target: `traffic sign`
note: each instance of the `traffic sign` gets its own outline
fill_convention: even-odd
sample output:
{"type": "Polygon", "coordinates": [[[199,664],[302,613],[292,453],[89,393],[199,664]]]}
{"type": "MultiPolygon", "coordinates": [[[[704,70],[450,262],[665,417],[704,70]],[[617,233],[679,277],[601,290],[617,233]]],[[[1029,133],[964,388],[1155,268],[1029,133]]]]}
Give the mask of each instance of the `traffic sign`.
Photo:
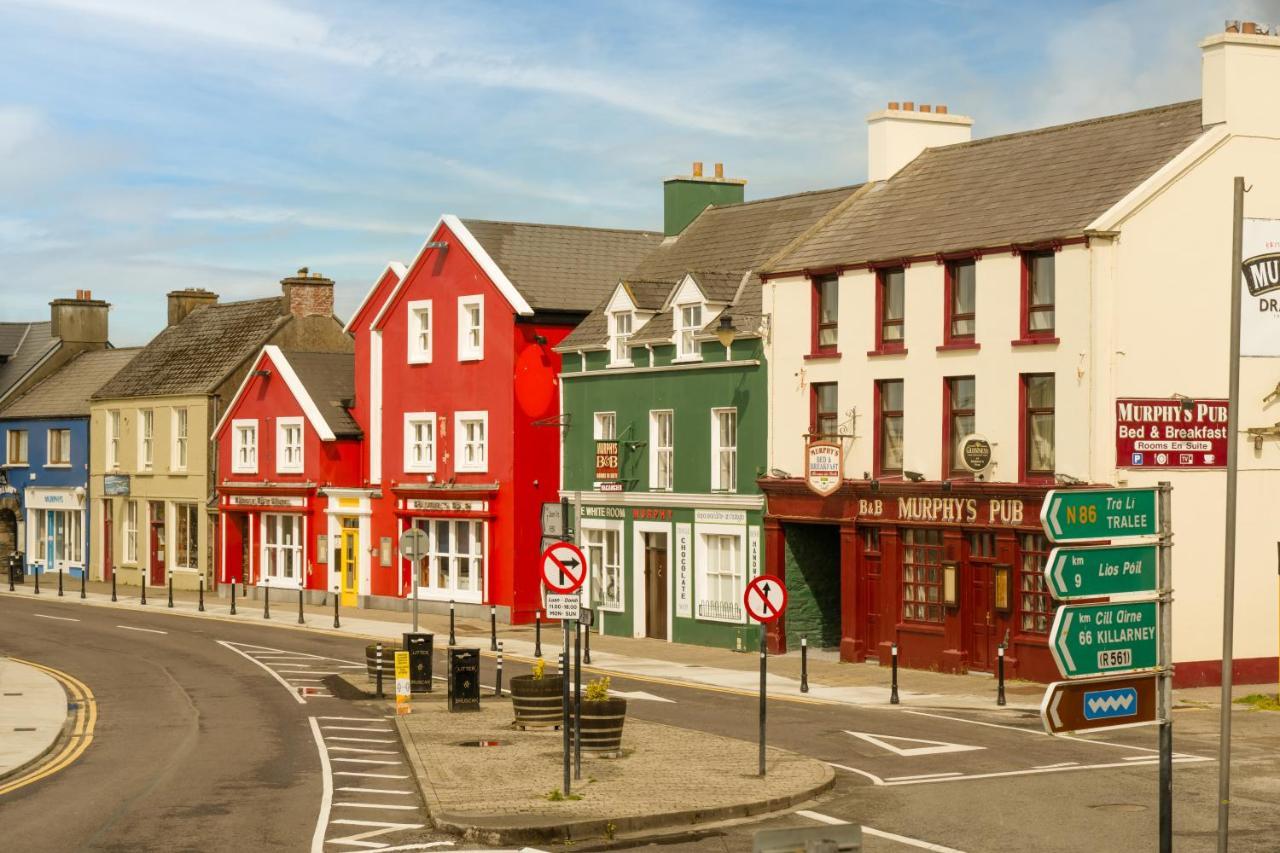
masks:
{"type": "Polygon", "coordinates": [[[552,593],[569,594],[581,587],[587,574],[587,561],[582,551],[574,543],[558,542],[546,548],[542,555],[542,574],[544,582],[552,593]]]}
{"type": "Polygon", "coordinates": [[[1158,665],[1158,644],[1157,639],[1158,601],[1138,601],[1134,602],[1090,605],[1064,605],[1057,610],[1050,636],[1051,652],[1063,676],[1070,679],[1153,669],[1158,665]]]}
{"type": "Polygon", "coordinates": [[[544,502],[541,506],[540,524],[543,537],[560,537],[565,535],[565,521],[564,504],[558,502],[544,502]]]}
{"type": "Polygon", "coordinates": [[[575,621],[579,619],[581,612],[581,596],[576,594],[549,594],[545,595],[546,615],[551,620],[564,620],[575,621]]]}
{"type": "Polygon", "coordinates": [[[1050,553],[1045,569],[1045,584],[1055,599],[1068,600],[1137,593],[1154,593],[1157,589],[1157,544],[1065,548],[1054,548],[1050,553]]]}
{"type": "Polygon", "coordinates": [[[408,713],[412,689],[411,682],[410,655],[408,651],[395,651],[394,656],[394,666],[396,701],[396,707],[397,713],[408,713]]]}
{"type": "Polygon", "coordinates": [[[1050,540],[1055,543],[1107,539],[1119,537],[1150,536],[1159,534],[1157,515],[1157,488],[1133,488],[1129,489],[1073,489],[1049,491],[1042,505],[1041,522],[1050,540]]]}
{"type": "Polygon", "coordinates": [[[1046,732],[1052,735],[1097,729],[1149,724],[1157,721],[1157,677],[1153,674],[1133,676],[1053,683],[1048,687],[1041,705],[1041,716],[1046,732]]]}
{"type": "Polygon", "coordinates": [[[788,594],[784,583],[776,577],[768,575],[762,575],[750,580],[744,593],[744,605],[751,618],[761,623],[772,622],[781,616],[786,607],[788,594]]]}
{"type": "Polygon", "coordinates": [[[410,527],[401,534],[399,541],[399,552],[403,558],[416,561],[427,555],[429,550],[429,542],[427,534],[421,529],[417,527],[410,527]]]}

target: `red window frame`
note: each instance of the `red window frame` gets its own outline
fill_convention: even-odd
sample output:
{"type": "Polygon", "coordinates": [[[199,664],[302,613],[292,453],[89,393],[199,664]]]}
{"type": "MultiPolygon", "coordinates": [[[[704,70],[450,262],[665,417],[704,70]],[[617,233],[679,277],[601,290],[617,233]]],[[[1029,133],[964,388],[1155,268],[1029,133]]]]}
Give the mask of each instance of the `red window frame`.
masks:
{"type": "Polygon", "coordinates": [[[943,585],[944,573],[942,565],[944,554],[943,531],[938,528],[903,528],[902,533],[902,565],[901,588],[903,599],[901,611],[903,622],[940,625],[946,622],[943,585]]]}
{"type": "MultiPolygon", "coordinates": [[[[884,379],[875,381],[875,422],[873,446],[875,472],[877,477],[884,476],[902,476],[904,459],[899,461],[899,466],[895,468],[886,468],[883,464],[885,417],[904,418],[904,410],[885,410],[884,405],[884,389],[887,384],[895,383],[902,387],[903,404],[905,409],[905,385],[903,379],[884,379]]],[[[903,444],[905,449],[905,434],[903,430],[903,444]]]]}
{"type": "Polygon", "coordinates": [[[1035,343],[1058,343],[1056,335],[1056,252],[1052,250],[1026,251],[1021,253],[1021,299],[1020,322],[1020,341],[1035,343]],[[1046,257],[1054,260],[1055,274],[1054,302],[1037,304],[1032,302],[1033,294],[1033,272],[1035,259],[1046,257]],[[1046,312],[1052,315],[1053,321],[1049,329],[1031,330],[1031,315],[1037,312],[1046,312]]]}
{"type": "Polygon", "coordinates": [[[810,383],[810,439],[817,441],[829,440],[835,437],[839,433],[838,396],[838,383],[834,382],[810,383]],[[822,391],[830,389],[837,393],[835,407],[829,410],[822,409],[822,391]]]}
{"type": "Polygon", "coordinates": [[[950,479],[972,477],[972,473],[960,463],[959,454],[955,453],[952,446],[956,440],[964,437],[956,434],[955,425],[957,418],[966,416],[974,418],[976,430],[976,378],[972,375],[963,376],[945,377],[943,381],[943,410],[942,471],[944,476],[950,479]],[[974,409],[955,409],[954,404],[954,396],[953,384],[959,381],[969,381],[974,383],[974,409]]]}
{"type": "Polygon", "coordinates": [[[1020,479],[1025,482],[1053,482],[1055,470],[1032,469],[1030,463],[1032,415],[1048,413],[1054,417],[1055,428],[1054,443],[1054,466],[1056,470],[1056,376],[1052,373],[1026,373],[1019,376],[1019,434],[1020,440],[1019,455],[1020,479]],[[1054,380],[1054,399],[1053,406],[1032,408],[1029,403],[1029,385],[1032,380],[1046,378],[1054,380]]]}
{"type": "Polygon", "coordinates": [[[1056,606],[1044,582],[1044,571],[1050,548],[1047,538],[1043,533],[1024,533],[1018,535],[1019,550],[1016,594],[1017,598],[1017,624],[1019,633],[1046,636],[1049,632],[1053,622],[1056,606]]]}
{"type": "Polygon", "coordinates": [[[876,273],[875,337],[876,349],[868,354],[902,353],[906,352],[905,328],[906,301],[905,296],[905,268],[901,266],[893,267],[877,268],[876,273]],[[903,315],[901,319],[887,321],[885,314],[887,303],[886,293],[888,286],[889,276],[896,273],[902,275],[903,303],[903,315]],[[896,326],[900,328],[900,338],[896,340],[886,340],[884,332],[888,326],[896,326]]]}
{"type": "Polygon", "coordinates": [[[944,315],[943,344],[940,349],[979,348],[976,339],[976,262],[974,258],[949,260],[945,263],[944,282],[944,315]],[[975,280],[973,310],[968,312],[956,312],[956,299],[958,292],[956,285],[957,272],[960,267],[971,267],[974,271],[975,280]],[[969,320],[975,324],[975,329],[967,334],[955,334],[955,323],[962,320],[969,320]]]}
{"type": "Polygon", "coordinates": [[[838,330],[839,280],[837,274],[812,277],[811,340],[811,353],[815,355],[838,355],[838,330]],[[822,322],[822,294],[826,284],[832,284],[831,293],[835,301],[835,320],[827,323],[822,322]],[[822,332],[827,329],[835,330],[835,341],[829,344],[821,344],[822,332]]]}

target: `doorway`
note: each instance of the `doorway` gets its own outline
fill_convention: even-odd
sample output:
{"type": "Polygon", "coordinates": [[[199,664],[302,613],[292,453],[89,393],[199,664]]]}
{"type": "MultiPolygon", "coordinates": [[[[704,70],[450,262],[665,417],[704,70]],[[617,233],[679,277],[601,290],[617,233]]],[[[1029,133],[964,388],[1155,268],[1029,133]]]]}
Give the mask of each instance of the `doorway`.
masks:
{"type": "Polygon", "coordinates": [[[645,607],[645,637],[662,640],[668,639],[667,627],[668,593],[667,573],[668,557],[667,534],[660,532],[648,532],[644,534],[645,607]]]}
{"type": "Polygon", "coordinates": [[[102,538],[103,560],[101,580],[106,581],[114,576],[113,537],[113,498],[105,498],[102,502],[102,538]]]}
{"type": "Polygon", "coordinates": [[[359,525],[359,520],[355,518],[342,518],[340,564],[341,587],[341,605],[353,607],[358,604],[359,525]]]}
{"type": "Polygon", "coordinates": [[[149,533],[149,583],[154,586],[163,586],[165,582],[166,569],[165,536],[165,506],[163,502],[153,501],[148,503],[149,533]]]}
{"type": "Polygon", "coordinates": [[[19,551],[17,517],[15,510],[6,506],[0,509],[0,563],[6,567],[10,555],[16,551],[19,551]]]}
{"type": "Polygon", "coordinates": [[[801,638],[807,638],[810,648],[837,648],[841,638],[841,559],[840,527],[830,524],[786,523],[784,527],[784,550],[785,582],[790,596],[785,622],[787,644],[798,646],[801,638]]]}
{"type": "Polygon", "coordinates": [[[994,566],[996,557],[995,546],[995,533],[974,531],[966,534],[963,548],[968,562],[969,611],[968,626],[970,631],[969,654],[969,665],[971,669],[992,672],[998,639],[996,624],[994,566]]]}

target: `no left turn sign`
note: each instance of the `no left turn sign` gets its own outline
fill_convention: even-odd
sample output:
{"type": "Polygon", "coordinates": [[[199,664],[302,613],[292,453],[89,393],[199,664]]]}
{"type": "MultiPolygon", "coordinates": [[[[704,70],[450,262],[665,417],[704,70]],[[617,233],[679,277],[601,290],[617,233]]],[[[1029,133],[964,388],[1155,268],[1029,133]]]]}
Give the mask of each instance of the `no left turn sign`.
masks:
{"type": "Polygon", "coordinates": [[[587,571],[587,561],[581,550],[574,543],[564,542],[556,542],[545,549],[542,555],[542,578],[550,591],[561,594],[573,593],[583,585],[587,571]]]}
{"type": "Polygon", "coordinates": [[[764,575],[751,579],[744,593],[744,604],[751,618],[762,623],[772,622],[781,616],[786,607],[788,595],[785,585],[779,578],[769,575],[764,575]]]}

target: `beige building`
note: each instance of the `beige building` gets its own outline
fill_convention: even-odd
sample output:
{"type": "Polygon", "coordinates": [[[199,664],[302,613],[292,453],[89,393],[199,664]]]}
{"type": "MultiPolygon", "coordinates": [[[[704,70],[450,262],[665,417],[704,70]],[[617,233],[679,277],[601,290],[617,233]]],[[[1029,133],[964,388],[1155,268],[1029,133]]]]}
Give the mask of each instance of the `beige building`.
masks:
{"type": "MultiPolygon", "coordinates": [[[[1238,441],[1241,474],[1235,652],[1238,678],[1274,681],[1278,632],[1275,503],[1280,494],[1279,351],[1241,359],[1240,435],[1227,437],[1222,402],[1227,392],[1233,176],[1246,177],[1245,217],[1280,221],[1280,37],[1247,30],[1212,35],[1199,46],[1204,85],[1200,100],[970,142],[968,118],[899,102],[869,118],[869,184],[774,264],[764,289],[764,310],[770,317],[770,469],[764,484],[776,536],[791,553],[821,553],[822,535],[802,528],[841,524],[830,558],[844,629],[841,650],[851,660],[877,655],[899,642],[908,665],[990,670],[997,642],[1007,641],[1014,670],[1029,677],[1054,677],[1045,642],[1054,607],[1041,579],[1049,545],[1039,530],[1038,510],[1048,488],[1082,482],[1123,486],[1173,484],[1174,650],[1179,683],[1210,683],[1220,677],[1226,441],[1238,441]],[[797,486],[810,441],[826,436],[844,447],[842,486],[828,499],[808,499],[797,486]],[[965,438],[983,437],[991,460],[976,474],[963,462],[965,438]],[[1147,421],[1143,436],[1120,434],[1136,421],[1147,421]]],[[[1244,300],[1254,323],[1280,322],[1273,294],[1244,300]]],[[[1244,255],[1278,251],[1280,230],[1271,224],[1271,240],[1262,235],[1244,255]]]]}
{"type": "Polygon", "coordinates": [[[195,589],[203,576],[206,588],[212,587],[216,522],[216,453],[211,444],[211,429],[244,378],[256,355],[266,343],[308,351],[350,352],[354,345],[333,313],[333,281],[305,271],[282,281],[282,296],[220,305],[215,294],[199,290],[174,291],[168,295],[168,326],[91,399],[89,499],[95,504],[91,576],[108,581],[114,572],[120,584],[165,587],[171,575],[175,588],[195,589]]]}

